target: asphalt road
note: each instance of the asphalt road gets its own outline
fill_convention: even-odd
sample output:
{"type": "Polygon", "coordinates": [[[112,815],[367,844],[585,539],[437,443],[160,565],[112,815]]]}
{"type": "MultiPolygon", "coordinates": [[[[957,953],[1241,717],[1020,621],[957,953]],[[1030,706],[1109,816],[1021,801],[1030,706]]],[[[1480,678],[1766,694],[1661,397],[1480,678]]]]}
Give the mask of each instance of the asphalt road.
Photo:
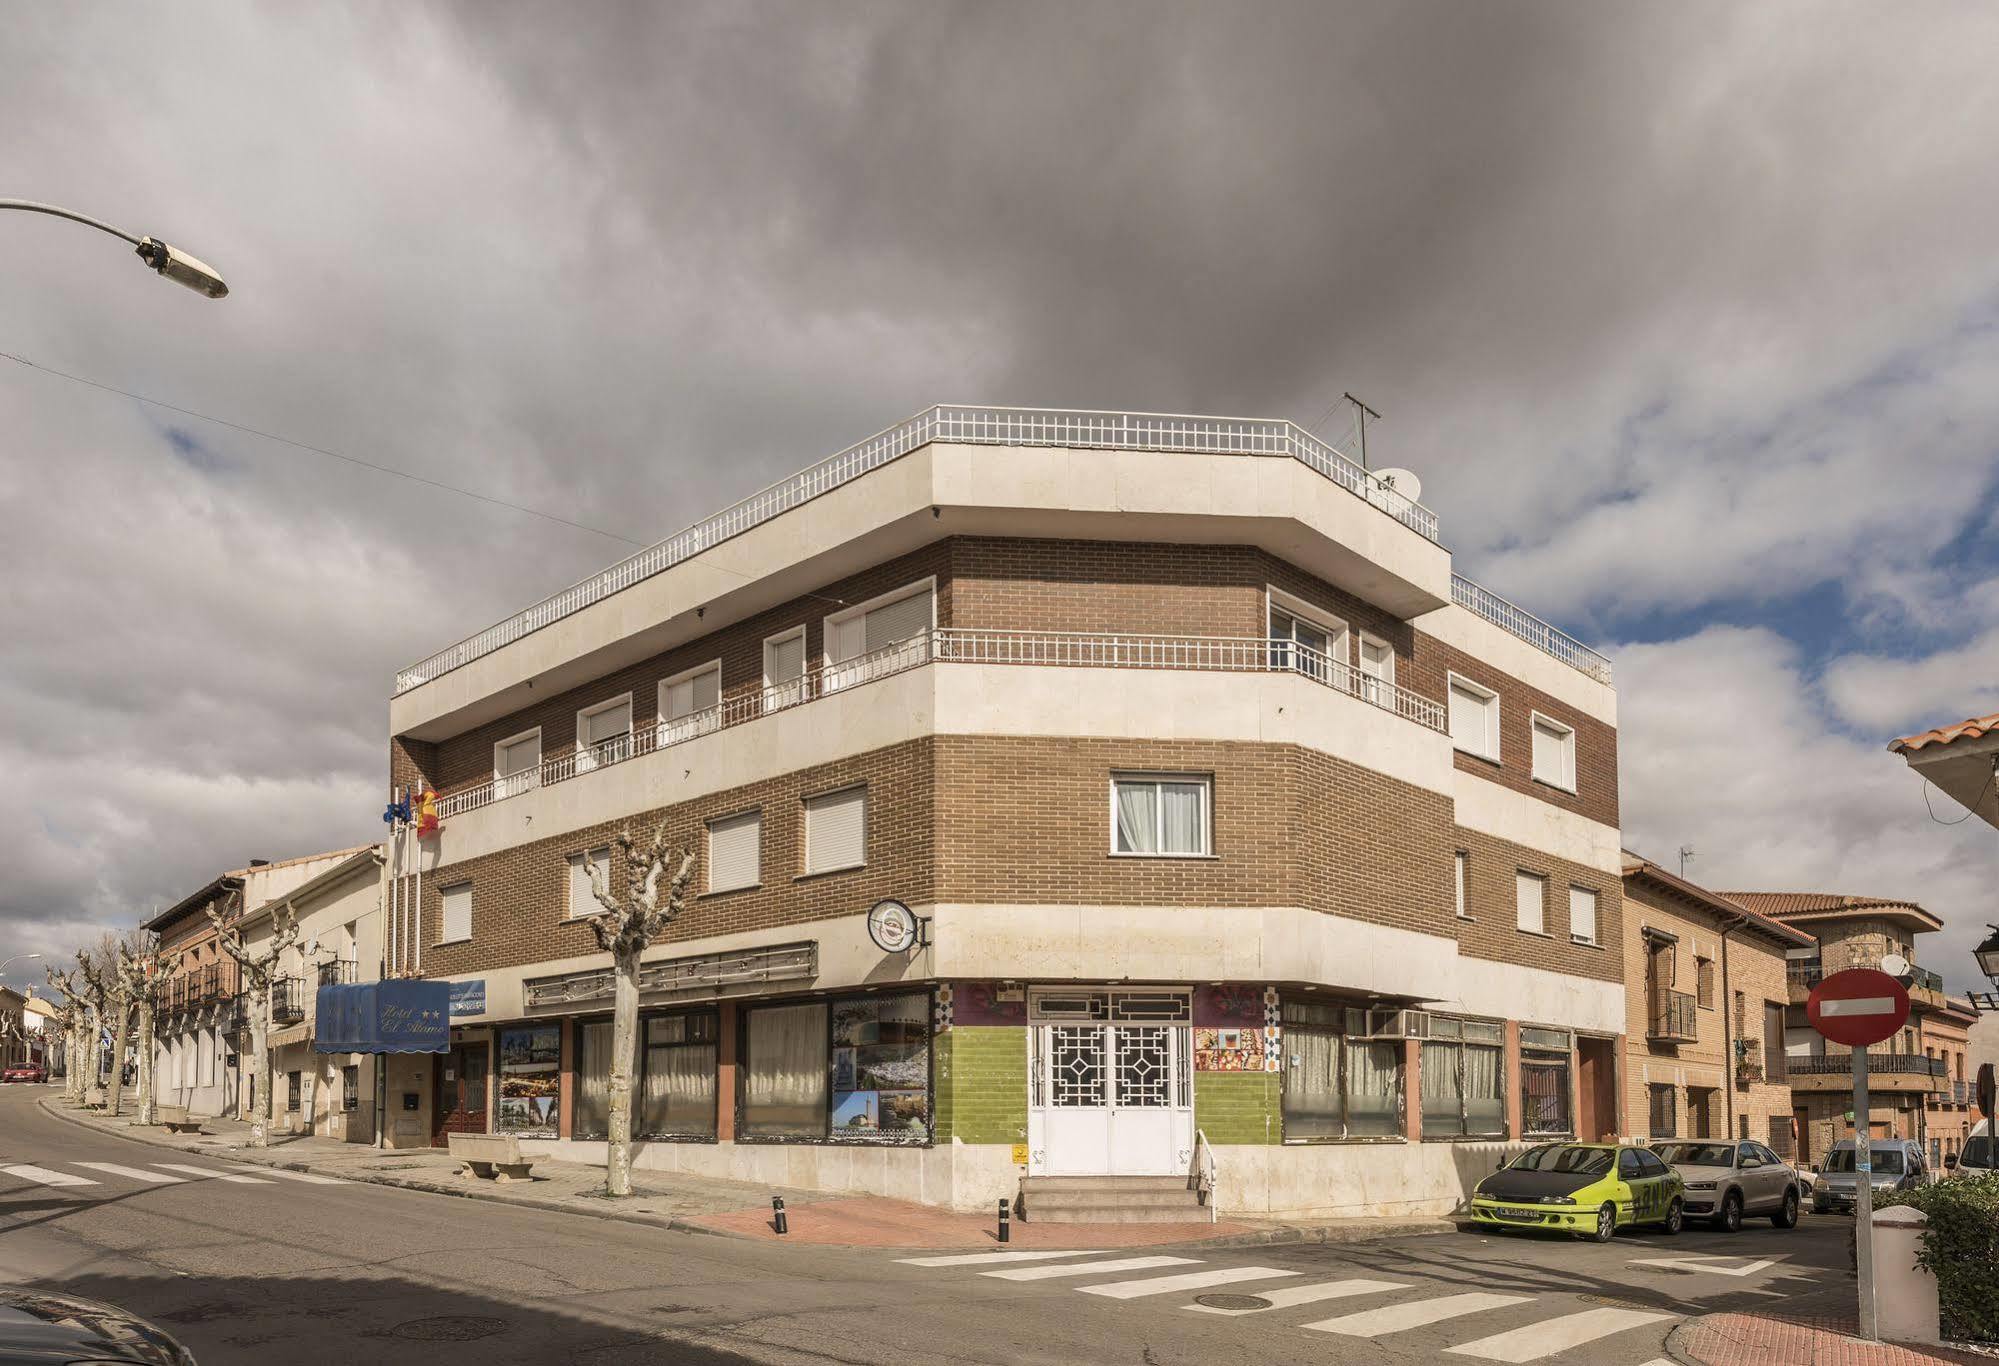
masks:
{"type": "Polygon", "coordinates": [[[200,1159],[86,1130],[39,1111],[43,1087],[0,1087],[0,1282],[29,1283],[119,1304],[160,1322],[192,1348],[204,1366],[391,1362],[623,1366],[640,1363],[1132,1363],[1149,1366],[1266,1362],[1546,1361],[1559,1366],[1638,1366],[1661,1357],[1671,1327],[1691,1314],[1852,1295],[1845,1259],[1847,1220],[1810,1217],[1789,1233],[1754,1223],[1741,1234],[1622,1235],[1611,1245],[1467,1232],[1342,1245],[1174,1252],[1171,1248],[970,1263],[934,1261],[946,1255],[764,1245],[352,1183],[322,1183],[200,1159]],[[1196,1307],[1199,1295],[1252,1297],[1196,1307]]]}

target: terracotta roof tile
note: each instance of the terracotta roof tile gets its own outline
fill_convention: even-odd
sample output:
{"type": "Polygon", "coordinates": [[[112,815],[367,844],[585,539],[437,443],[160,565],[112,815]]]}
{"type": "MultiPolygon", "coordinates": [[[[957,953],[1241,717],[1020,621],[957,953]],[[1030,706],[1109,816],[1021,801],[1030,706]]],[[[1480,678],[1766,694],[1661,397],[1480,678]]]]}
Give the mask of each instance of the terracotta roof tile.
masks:
{"type": "Polygon", "coordinates": [[[1971,718],[1952,725],[1933,728],[1916,734],[1895,739],[1887,746],[1891,752],[1903,752],[1921,749],[1933,744],[1949,744],[1960,739],[1976,739],[1999,729],[1999,712],[1981,717],[1971,718]]]}

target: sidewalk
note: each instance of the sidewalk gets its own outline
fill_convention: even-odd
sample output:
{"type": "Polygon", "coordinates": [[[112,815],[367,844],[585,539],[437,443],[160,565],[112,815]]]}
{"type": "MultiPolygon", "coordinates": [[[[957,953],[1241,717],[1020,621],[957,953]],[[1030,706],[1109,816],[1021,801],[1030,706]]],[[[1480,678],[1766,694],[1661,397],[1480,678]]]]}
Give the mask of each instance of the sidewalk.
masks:
{"type": "MultiPolygon", "coordinates": [[[[177,1135],[63,1104],[58,1095],[41,1099],[43,1111],[65,1121],[191,1155],[250,1165],[267,1165],[354,1181],[692,1232],[815,1246],[926,1249],[977,1249],[997,1247],[995,1213],[966,1214],[884,1197],[780,1188],[672,1173],[634,1172],[634,1197],[616,1202],[603,1195],[603,1167],[538,1159],[531,1181],[505,1184],[461,1178],[460,1165],[443,1149],[385,1150],[316,1136],[276,1135],[264,1151],[246,1147],[249,1124],[239,1120],[203,1118],[201,1134],[177,1135]],[[784,1198],[790,1232],[780,1239],[771,1224],[771,1197],[784,1198]]],[[[1032,1224],[1015,1221],[1010,1245],[1024,1250],[1097,1249],[1164,1245],[1220,1247],[1294,1243],[1336,1243],[1410,1234],[1454,1231],[1451,1220],[1438,1218],[1399,1220],[1350,1219],[1300,1223],[1251,1221],[1154,1224],[1032,1224]]]]}
{"type": "Polygon", "coordinates": [[[1691,1320],[1674,1330],[1667,1345],[1675,1357],[1704,1366],[1880,1366],[1930,1366],[1934,1363],[1991,1365],[1999,1356],[1939,1347],[1868,1342],[1855,1336],[1858,1326],[1852,1314],[1764,1313],[1714,1313],[1691,1320]]]}

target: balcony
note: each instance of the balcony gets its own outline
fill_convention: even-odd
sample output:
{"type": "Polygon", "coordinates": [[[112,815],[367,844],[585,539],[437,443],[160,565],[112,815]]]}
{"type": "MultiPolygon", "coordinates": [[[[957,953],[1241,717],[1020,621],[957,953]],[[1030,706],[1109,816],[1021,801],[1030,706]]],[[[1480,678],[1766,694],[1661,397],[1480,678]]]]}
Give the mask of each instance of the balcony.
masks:
{"type": "Polygon", "coordinates": [[[1668,991],[1653,994],[1646,1037],[1653,1042],[1690,1043],[1698,1040],[1696,1005],[1694,996],[1689,993],[1668,991]]]}
{"type": "Polygon", "coordinates": [[[358,980],[358,963],[346,960],[335,960],[317,965],[317,985],[321,987],[352,984],[358,980]]]}
{"type": "Polygon", "coordinates": [[[754,685],[725,697],[717,706],[686,716],[647,723],[590,748],[546,757],[539,766],[447,793],[437,803],[441,818],[461,815],[531,791],[661,751],[694,738],[744,724],[843,691],[934,664],[959,664],[1292,674],[1441,734],[1447,729],[1443,704],[1307,648],[1263,638],[1116,635],[1083,633],[933,629],[855,659],[809,669],[801,678],[770,689],[754,685]]]}
{"type": "MultiPolygon", "coordinates": [[[[1911,1054],[1869,1052],[1868,1059],[1870,1092],[1930,1093],[1939,1089],[1946,1074],[1942,1060],[1911,1054]]],[[[1792,1092],[1837,1092],[1850,1090],[1852,1085],[1852,1060],[1849,1054],[1840,1053],[1808,1057],[1793,1057],[1787,1061],[1792,1092]]]]}
{"type": "Polygon", "coordinates": [[[1607,686],[1613,682],[1611,661],[1604,655],[1461,575],[1452,573],[1452,596],[1455,603],[1607,686]]]}
{"type": "MultiPolygon", "coordinates": [[[[1818,959],[1794,960],[1787,964],[1786,973],[1790,1004],[1804,1005],[1812,990],[1831,974],[1854,967],[1877,968],[1878,962],[1867,961],[1865,955],[1855,955],[1826,963],[1818,959]]],[[[1932,970],[1912,966],[1908,990],[1913,1002],[1940,1008],[1946,1000],[1942,978],[1932,970]]]]}
{"type": "MultiPolygon", "coordinates": [[[[402,694],[590,606],[934,442],[1009,447],[1035,446],[1090,450],[1171,452],[1295,459],[1433,543],[1439,539],[1436,514],[1393,489],[1337,449],[1286,420],[942,405],[928,408],[896,426],[864,440],[397,674],[395,693],[402,694]]],[[[1499,622],[1545,650],[1553,637],[1532,635],[1499,622]]],[[[1536,623],[1521,613],[1519,627],[1532,630],[1536,623]]]]}
{"type": "Polygon", "coordinates": [[[271,984],[271,1017],[273,1022],[279,1024],[289,1024],[301,1022],[305,1016],[303,1000],[303,982],[295,977],[275,978],[271,984]]]}

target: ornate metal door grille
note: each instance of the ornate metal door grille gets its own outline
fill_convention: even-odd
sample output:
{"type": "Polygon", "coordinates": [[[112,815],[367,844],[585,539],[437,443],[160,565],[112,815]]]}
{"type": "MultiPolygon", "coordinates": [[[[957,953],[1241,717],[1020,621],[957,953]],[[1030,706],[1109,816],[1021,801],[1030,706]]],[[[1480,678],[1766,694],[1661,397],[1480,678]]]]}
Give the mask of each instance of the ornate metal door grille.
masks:
{"type": "Polygon", "coordinates": [[[1048,1025],[1050,1035],[1049,1050],[1051,1100],[1054,1106],[1072,1108],[1102,1106],[1105,1102],[1105,1075],[1106,1031],[1098,1026],[1074,1026],[1048,1025]]]}
{"type": "Polygon", "coordinates": [[[1117,1028],[1116,1103],[1125,1108],[1166,1108],[1172,1104],[1172,1051],[1169,1027],[1125,1025],[1117,1028]]]}

